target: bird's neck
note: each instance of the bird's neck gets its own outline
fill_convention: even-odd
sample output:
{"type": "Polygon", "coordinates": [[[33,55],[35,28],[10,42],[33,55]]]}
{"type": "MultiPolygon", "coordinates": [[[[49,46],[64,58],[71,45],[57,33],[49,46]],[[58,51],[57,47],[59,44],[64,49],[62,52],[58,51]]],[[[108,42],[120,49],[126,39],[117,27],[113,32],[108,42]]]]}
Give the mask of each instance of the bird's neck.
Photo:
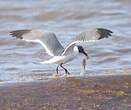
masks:
{"type": "Polygon", "coordinates": [[[75,55],[79,54],[79,51],[77,46],[74,46],[74,53],[75,55]]]}

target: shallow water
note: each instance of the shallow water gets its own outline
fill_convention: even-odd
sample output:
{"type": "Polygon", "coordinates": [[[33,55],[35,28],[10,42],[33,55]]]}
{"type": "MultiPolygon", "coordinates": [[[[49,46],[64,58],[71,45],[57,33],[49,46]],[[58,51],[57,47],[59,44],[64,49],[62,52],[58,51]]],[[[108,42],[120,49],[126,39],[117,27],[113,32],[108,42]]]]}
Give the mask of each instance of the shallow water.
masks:
{"type": "MultiPolygon", "coordinates": [[[[46,53],[43,48],[40,44],[33,43],[29,43],[24,41],[13,38],[9,35],[9,31],[20,29],[43,29],[48,30],[54,32],[64,47],[70,42],[73,37],[77,35],[81,32],[85,30],[90,28],[101,27],[110,29],[114,32],[113,37],[99,41],[86,44],[84,43],[85,50],[86,50],[90,58],[87,62],[87,66],[86,67],[87,71],[87,75],[94,75],[94,76],[114,74],[118,75],[123,74],[127,74],[131,75],[131,56],[131,36],[130,38],[131,33],[130,29],[131,23],[131,12],[130,0],[112,0],[108,1],[104,0],[95,0],[91,1],[85,0],[56,0],[58,1],[50,0],[46,1],[36,0],[4,0],[0,2],[0,82],[10,82],[29,81],[41,79],[45,76],[49,76],[56,72],[55,71],[56,65],[43,65],[38,63],[46,60],[50,58],[46,53]]],[[[73,75],[81,73],[81,69],[82,55],[75,60],[65,65],[73,75]]],[[[60,69],[60,73],[63,75],[64,71],[60,69]]]]}

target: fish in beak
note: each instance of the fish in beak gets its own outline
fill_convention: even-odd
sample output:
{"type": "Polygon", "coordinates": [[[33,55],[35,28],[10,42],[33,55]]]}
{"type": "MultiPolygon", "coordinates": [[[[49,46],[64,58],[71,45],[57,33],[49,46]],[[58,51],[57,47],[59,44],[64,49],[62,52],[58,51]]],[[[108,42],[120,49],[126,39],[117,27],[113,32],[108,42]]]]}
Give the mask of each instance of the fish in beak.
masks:
{"type": "Polygon", "coordinates": [[[86,57],[87,61],[89,58],[89,56],[88,55],[84,50],[83,53],[86,57]]]}

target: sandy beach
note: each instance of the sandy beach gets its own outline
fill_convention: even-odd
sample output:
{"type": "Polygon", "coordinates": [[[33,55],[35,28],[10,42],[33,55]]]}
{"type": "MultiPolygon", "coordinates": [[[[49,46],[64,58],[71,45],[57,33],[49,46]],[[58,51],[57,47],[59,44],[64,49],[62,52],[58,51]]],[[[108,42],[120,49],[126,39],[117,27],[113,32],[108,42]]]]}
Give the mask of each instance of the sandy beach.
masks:
{"type": "Polygon", "coordinates": [[[67,78],[63,78],[53,79],[47,82],[41,82],[43,81],[37,82],[21,83],[13,84],[9,84],[0,87],[0,110],[130,110],[131,108],[131,79],[130,81],[131,76],[127,76],[110,76],[106,77],[74,78],[73,77],[67,78]]]}

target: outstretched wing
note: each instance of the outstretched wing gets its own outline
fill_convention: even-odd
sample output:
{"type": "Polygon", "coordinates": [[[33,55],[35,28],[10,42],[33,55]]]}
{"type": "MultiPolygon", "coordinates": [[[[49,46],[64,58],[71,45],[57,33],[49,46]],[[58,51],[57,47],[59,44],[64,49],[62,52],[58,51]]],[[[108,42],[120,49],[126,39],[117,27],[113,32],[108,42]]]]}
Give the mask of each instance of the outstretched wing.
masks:
{"type": "Polygon", "coordinates": [[[107,29],[101,28],[94,28],[96,29],[91,29],[81,33],[79,35],[72,39],[72,42],[68,44],[63,53],[61,54],[65,54],[68,50],[68,49],[72,48],[75,44],[76,43],[82,42],[86,42],[98,40],[105,38],[107,38],[112,35],[110,34],[113,33],[113,32],[107,29]]]}
{"type": "Polygon", "coordinates": [[[13,37],[19,38],[30,42],[37,42],[41,44],[45,49],[48,54],[52,56],[58,56],[64,49],[56,37],[54,33],[46,31],[47,30],[17,30],[15,31],[11,31],[10,34],[13,37]]]}

